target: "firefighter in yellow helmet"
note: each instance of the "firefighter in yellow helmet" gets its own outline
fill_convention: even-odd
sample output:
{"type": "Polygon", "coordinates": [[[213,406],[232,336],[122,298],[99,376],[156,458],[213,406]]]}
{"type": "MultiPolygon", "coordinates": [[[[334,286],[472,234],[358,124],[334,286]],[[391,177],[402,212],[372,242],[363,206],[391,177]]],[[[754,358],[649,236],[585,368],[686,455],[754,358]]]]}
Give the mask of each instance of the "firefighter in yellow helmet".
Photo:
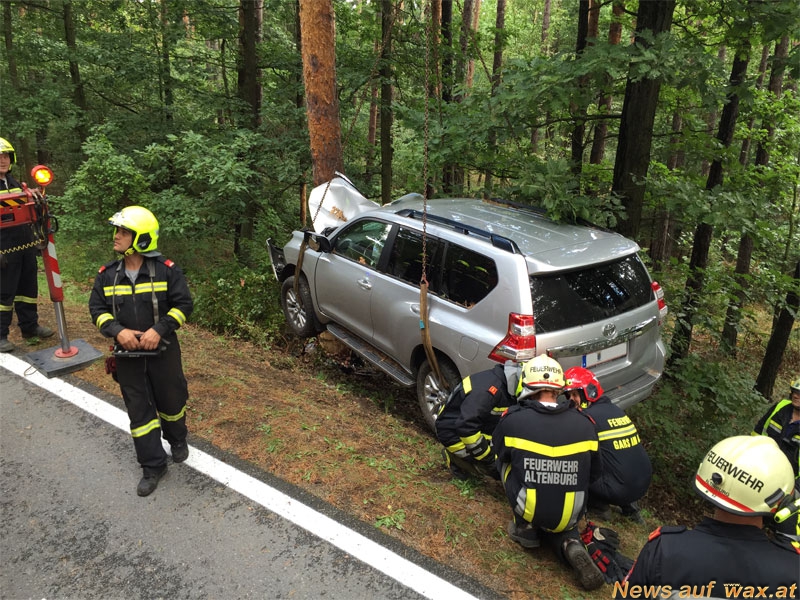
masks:
{"type": "Polygon", "coordinates": [[[183,325],[192,312],[193,302],[183,273],[175,263],[163,257],[157,249],[160,224],[148,209],[138,206],[129,206],[114,214],[108,221],[114,228],[114,250],[122,257],[100,267],[89,301],[90,316],[102,334],[115,340],[116,375],[130,420],[130,426],[138,461],[144,471],[136,489],[139,496],[147,496],[153,492],[167,469],[167,455],[162,444],[162,435],[170,444],[173,462],[183,462],[188,458],[187,431],[185,414],[188,392],[176,330],[183,325]]]}
{"type": "Polygon", "coordinates": [[[575,408],[568,398],[559,395],[565,384],[563,369],[557,361],[545,355],[540,355],[523,364],[516,405],[511,407],[502,417],[494,432],[493,443],[497,458],[496,463],[514,517],[508,527],[509,537],[525,548],[537,548],[541,538],[548,542],[558,557],[573,569],[581,585],[586,589],[597,589],[605,583],[605,578],[586,550],[577,529],[578,522],[584,511],[590,481],[597,479],[601,471],[598,450],[598,438],[591,420],[575,408]]]}
{"type": "MultiPolygon", "coordinates": [[[[35,246],[33,232],[28,225],[0,227],[0,352],[12,352],[16,347],[8,338],[14,312],[16,312],[18,324],[23,338],[45,338],[54,335],[54,330],[39,324],[37,300],[38,296],[37,258],[39,251],[35,246]]],[[[22,186],[11,173],[12,168],[16,161],[16,153],[10,142],[4,138],[0,138],[0,195],[10,193],[22,192],[22,186]]]]}
{"type": "MultiPolygon", "coordinates": [[[[800,376],[790,383],[788,399],[783,399],[771,406],[757,423],[754,428],[752,434],[767,436],[775,441],[788,459],[792,466],[795,478],[795,488],[800,494],[800,376]]],[[[779,535],[784,536],[787,542],[800,550],[800,519],[796,513],[792,518],[774,526],[779,535]]]]}
{"type": "Polygon", "coordinates": [[[714,507],[713,516],[705,518],[691,530],[683,526],[661,527],[652,533],[627,578],[629,585],[655,585],[668,586],[677,591],[682,586],[694,586],[696,596],[725,598],[728,585],[754,586],[766,589],[773,597],[783,591],[782,597],[797,597],[800,571],[800,554],[771,540],[763,530],[763,520],[772,518],[777,509],[793,499],[794,476],[791,465],[773,440],[760,436],[734,436],[721,441],[710,449],[700,463],[694,481],[694,490],[714,507]]]}

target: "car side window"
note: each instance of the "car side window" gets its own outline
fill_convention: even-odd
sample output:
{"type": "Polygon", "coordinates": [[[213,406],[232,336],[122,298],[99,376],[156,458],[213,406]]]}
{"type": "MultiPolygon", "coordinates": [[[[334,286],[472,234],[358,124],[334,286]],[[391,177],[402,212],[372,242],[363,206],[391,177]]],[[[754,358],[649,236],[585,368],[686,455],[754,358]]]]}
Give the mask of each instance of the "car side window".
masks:
{"type": "MultiPolygon", "coordinates": [[[[394,276],[412,285],[419,286],[422,275],[423,244],[421,235],[417,232],[401,227],[398,231],[393,244],[386,269],[387,274],[394,276]]],[[[429,284],[430,291],[436,292],[433,275],[435,271],[436,257],[440,243],[438,239],[428,237],[426,244],[427,261],[426,274],[429,284]]]]}
{"type": "Polygon", "coordinates": [[[446,298],[465,307],[470,308],[482,300],[498,283],[497,269],[494,261],[483,255],[455,244],[450,244],[447,249],[443,270],[442,293],[446,298]]]}
{"type": "Polygon", "coordinates": [[[369,267],[376,267],[391,228],[390,224],[380,221],[366,219],[358,221],[345,229],[338,235],[334,244],[333,251],[342,256],[369,267]]]}

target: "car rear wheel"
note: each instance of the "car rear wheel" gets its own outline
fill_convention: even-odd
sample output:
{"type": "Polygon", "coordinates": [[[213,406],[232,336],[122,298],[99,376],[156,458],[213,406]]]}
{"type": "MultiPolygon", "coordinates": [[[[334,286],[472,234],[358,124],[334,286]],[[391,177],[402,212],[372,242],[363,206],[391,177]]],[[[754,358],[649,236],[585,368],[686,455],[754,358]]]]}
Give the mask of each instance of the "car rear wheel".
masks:
{"type": "Polygon", "coordinates": [[[310,290],[306,278],[301,275],[295,292],[295,276],[286,279],[282,286],[281,293],[281,304],[285,318],[292,332],[299,337],[311,337],[317,334],[321,328],[314,313],[310,290]]]}
{"type": "Polygon", "coordinates": [[[435,422],[441,407],[446,401],[450,392],[460,383],[461,378],[455,365],[448,359],[441,356],[437,356],[440,373],[446,381],[446,386],[436,377],[428,360],[424,361],[420,366],[417,377],[417,398],[424,419],[431,430],[435,431],[435,422]]]}

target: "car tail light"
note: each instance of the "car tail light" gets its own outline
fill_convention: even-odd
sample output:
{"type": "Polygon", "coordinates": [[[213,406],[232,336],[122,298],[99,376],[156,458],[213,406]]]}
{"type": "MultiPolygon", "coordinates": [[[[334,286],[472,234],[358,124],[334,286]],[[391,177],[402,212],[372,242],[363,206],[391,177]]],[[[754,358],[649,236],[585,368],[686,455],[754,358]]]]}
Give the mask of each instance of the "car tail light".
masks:
{"type": "Polygon", "coordinates": [[[659,312],[659,325],[663,325],[663,321],[666,316],[668,312],[668,308],[664,299],[664,294],[663,290],[659,284],[654,280],[651,285],[653,291],[655,295],[657,301],[659,312]]]}
{"type": "Polygon", "coordinates": [[[503,363],[507,360],[511,360],[519,362],[528,360],[536,356],[536,341],[533,315],[524,315],[510,312],[507,333],[503,339],[492,351],[488,357],[492,360],[503,363]]]}

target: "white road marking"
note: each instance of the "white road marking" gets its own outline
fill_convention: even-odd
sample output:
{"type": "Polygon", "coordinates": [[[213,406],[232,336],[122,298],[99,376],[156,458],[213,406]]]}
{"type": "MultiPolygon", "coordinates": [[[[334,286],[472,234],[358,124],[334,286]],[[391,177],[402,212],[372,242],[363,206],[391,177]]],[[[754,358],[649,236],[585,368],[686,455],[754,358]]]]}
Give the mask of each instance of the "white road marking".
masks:
{"type": "MultiPolygon", "coordinates": [[[[478,600],[474,596],[353,530],[276,489],[191,446],[191,452],[185,464],[243,495],[287,520],[317,536],[427,598],[447,600],[478,600]]],[[[47,378],[27,362],[7,353],[0,353],[0,366],[126,432],[130,433],[128,416],[125,412],[59,378],[47,378]]]]}

